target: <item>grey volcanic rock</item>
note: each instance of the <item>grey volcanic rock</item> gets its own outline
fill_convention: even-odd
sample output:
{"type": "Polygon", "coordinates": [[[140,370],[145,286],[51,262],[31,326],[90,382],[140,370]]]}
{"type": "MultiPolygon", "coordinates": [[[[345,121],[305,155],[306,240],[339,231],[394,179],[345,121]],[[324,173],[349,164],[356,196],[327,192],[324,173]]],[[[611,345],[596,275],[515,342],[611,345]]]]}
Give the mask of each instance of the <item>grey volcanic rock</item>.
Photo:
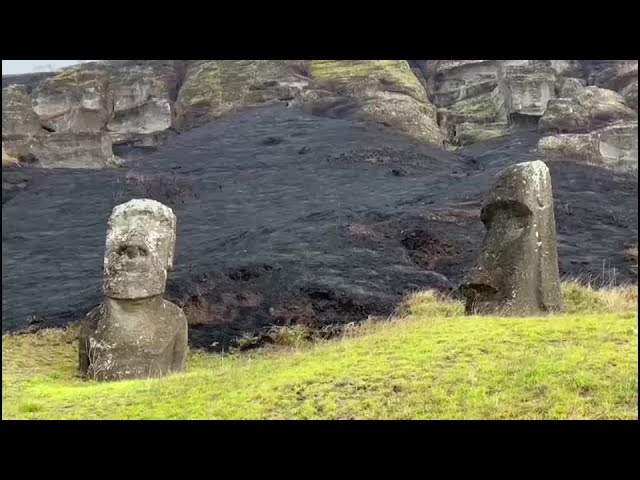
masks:
{"type": "Polygon", "coordinates": [[[12,85],[2,89],[2,131],[3,137],[7,135],[24,135],[29,136],[44,133],[38,117],[34,111],[30,98],[25,88],[20,85],[12,85]]]}
{"type": "MultiPolygon", "coordinates": [[[[176,128],[188,129],[237,111],[274,104],[298,106],[315,115],[377,123],[438,146],[462,146],[501,136],[517,130],[535,130],[539,119],[552,107],[541,129],[547,131],[583,124],[575,114],[553,103],[554,98],[576,98],[585,84],[605,87],[619,93],[628,107],[637,111],[637,62],[626,61],[530,60],[241,60],[126,60],[84,64],[44,75],[3,77],[3,86],[11,84],[22,85],[31,97],[40,121],[47,129],[57,132],[108,131],[115,145],[156,147],[165,141],[167,133],[176,128]],[[560,118],[567,111],[568,119],[560,118]]],[[[628,112],[613,108],[613,100],[600,97],[580,103],[589,110],[589,115],[606,123],[629,116],[628,112]],[[606,108],[588,106],[594,102],[606,108]]],[[[4,134],[17,133],[23,128],[6,126],[4,134]]]]}
{"type": "Polygon", "coordinates": [[[107,71],[101,68],[87,69],[84,65],[80,65],[61,70],[45,80],[35,88],[32,94],[35,112],[48,127],[57,132],[93,132],[100,131],[106,123],[110,114],[109,106],[106,100],[106,96],[109,80],[107,71]]]}
{"type": "Polygon", "coordinates": [[[558,97],[564,99],[571,99],[576,97],[586,86],[586,81],[582,79],[578,78],[570,77],[566,77],[559,80],[558,91],[558,97]]]}
{"type": "Polygon", "coordinates": [[[179,61],[167,61],[135,62],[117,62],[111,67],[108,93],[108,99],[111,105],[111,115],[106,128],[118,142],[125,142],[136,135],[145,134],[154,134],[168,129],[173,126],[175,114],[173,107],[173,103],[177,95],[182,66],[179,61]]]}
{"type": "Polygon", "coordinates": [[[543,114],[550,99],[555,97],[556,72],[549,61],[508,60],[440,60],[427,62],[423,66],[427,79],[428,96],[439,109],[440,124],[445,130],[451,143],[455,145],[464,145],[507,134],[513,129],[535,129],[538,118],[543,114]]]}
{"type": "Polygon", "coordinates": [[[97,169],[122,166],[124,162],[122,159],[113,154],[111,136],[105,132],[67,132],[65,133],[51,133],[36,137],[16,136],[6,137],[3,146],[8,155],[20,159],[26,159],[31,165],[46,168],[68,168],[97,169]]]}
{"type": "Polygon", "coordinates": [[[614,91],[592,86],[581,90],[576,97],[576,102],[586,109],[588,115],[593,125],[601,125],[622,120],[637,120],[637,113],[635,112],[625,104],[625,99],[619,94],[614,91]]]}
{"type": "Polygon", "coordinates": [[[184,370],[187,347],[187,320],[181,309],[163,298],[168,270],[172,269],[176,236],[176,218],[171,209],[154,200],[132,200],[115,208],[109,220],[104,263],[105,270],[104,283],[105,302],[89,313],[82,323],[79,338],[79,369],[83,375],[99,380],[114,380],[160,376],[173,372],[184,370]]]}
{"type": "Polygon", "coordinates": [[[604,166],[615,169],[637,171],[638,167],[638,122],[620,122],[585,134],[566,134],[544,137],[538,142],[538,151],[550,159],[566,158],[575,159],[604,166]]]}
{"type": "Polygon", "coordinates": [[[573,99],[569,98],[558,98],[549,101],[547,108],[544,114],[540,119],[538,125],[539,132],[550,132],[563,133],[581,131],[587,130],[591,124],[591,119],[588,111],[581,105],[573,99]]]}
{"type": "Polygon", "coordinates": [[[546,313],[562,310],[562,297],[560,286],[551,178],[547,167],[541,160],[513,165],[500,173],[481,211],[481,218],[487,230],[482,247],[482,252],[476,265],[465,277],[461,289],[466,298],[466,309],[468,313],[498,314],[519,316],[546,313]]]}

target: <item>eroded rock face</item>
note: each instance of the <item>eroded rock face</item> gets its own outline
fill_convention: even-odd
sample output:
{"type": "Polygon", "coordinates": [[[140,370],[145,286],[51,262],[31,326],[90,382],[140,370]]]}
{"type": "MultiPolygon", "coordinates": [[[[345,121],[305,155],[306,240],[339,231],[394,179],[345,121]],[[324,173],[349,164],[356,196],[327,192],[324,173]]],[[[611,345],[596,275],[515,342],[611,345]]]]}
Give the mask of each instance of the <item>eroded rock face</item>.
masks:
{"type": "Polygon", "coordinates": [[[576,98],[577,103],[586,109],[592,124],[604,124],[621,120],[633,120],[637,119],[637,114],[625,104],[624,98],[619,94],[611,90],[592,86],[586,88],[579,92],[576,98]]]}
{"type": "Polygon", "coordinates": [[[309,84],[310,80],[304,75],[308,70],[308,62],[297,60],[284,61],[254,60],[199,60],[190,62],[186,69],[184,81],[177,98],[176,108],[178,126],[185,127],[198,125],[227,113],[254,106],[265,105],[273,103],[291,101],[298,92],[309,84]]]}
{"type": "Polygon", "coordinates": [[[576,97],[586,86],[586,81],[582,79],[578,78],[570,77],[561,78],[558,83],[558,97],[565,99],[571,99],[576,97]]]}
{"type": "Polygon", "coordinates": [[[22,135],[5,137],[3,145],[8,155],[18,159],[22,164],[47,168],[65,168],[98,169],[123,166],[123,160],[113,154],[111,137],[105,132],[67,132],[65,133],[52,133],[44,135],[29,137],[22,135]]]}
{"type": "Polygon", "coordinates": [[[547,108],[544,114],[540,119],[538,125],[539,132],[546,132],[563,133],[580,131],[588,129],[591,123],[589,112],[581,105],[573,99],[569,98],[558,98],[549,101],[547,108]]]}
{"type": "Polygon", "coordinates": [[[452,144],[460,146],[504,135],[515,129],[535,129],[539,117],[545,112],[548,102],[555,97],[557,71],[571,70],[566,66],[558,65],[554,68],[551,61],[519,60],[440,60],[425,62],[423,68],[428,79],[427,86],[429,97],[439,109],[440,126],[445,130],[449,140],[452,144]]]}
{"type": "Polygon", "coordinates": [[[318,115],[369,121],[385,125],[410,136],[441,146],[444,136],[437,123],[437,111],[428,99],[425,89],[406,60],[346,60],[342,61],[312,60],[310,70],[314,83],[303,93],[300,100],[305,110],[318,115]]]}
{"type": "Polygon", "coordinates": [[[465,277],[461,289],[466,298],[466,309],[468,313],[497,313],[516,316],[541,314],[560,310],[562,306],[557,254],[556,236],[551,179],[547,166],[541,160],[517,164],[501,171],[481,211],[481,217],[486,229],[486,234],[482,247],[482,252],[477,264],[465,277]]]}
{"type": "Polygon", "coordinates": [[[100,66],[91,68],[82,65],[62,70],[45,80],[35,88],[32,95],[35,111],[46,126],[56,132],[93,132],[100,131],[106,123],[110,114],[106,99],[108,84],[108,72],[100,66]]]}
{"type": "Polygon", "coordinates": [[[109,220],[104,263],[105,267],[104,287],[105,301],[83,319],[79,340],[79,368],[82,375],[99,380],[113,380],[161,376],[173,372],[184,370],[187,347],[187,320],[179,307],[162,298],[165,289],[167,272],[173,265],[175,242],[176,219],[171,209],[157,202],[147,199],[130,201],[115,207],[109,220]]]}
{"type": "Polygon", "coordinates": [[[11,85],[3,89],[2,94],[2,132],[3,136],[10,135],[36,135],[44,133],[39,119],[32,106],[31,100],[24,86],[18,85],[11,85]]]}
{"type": "Polygon", "coordinates": [[[534,130],[539,127],[544,132],[578,132],[601,127],[621,119],[630,120],[637,111],[637,61],[523,60],[243,60],[128,60],[88,63],[45,74],[3,77],[3,88],[13,83],[23,88],[21,114],[3,121],[3,134],[39,135],[36,120],[48,130],[55,133],[108,132],[114,145],[158,147],[174,129],[187,129],[236,111],[277,103],[300,108],[315,115],[378,123],[417,139],[440,146],[452,145],[458,147],[505,135],[517,130],[534,130]],[[25,95],[29,95],[38,118],[30,114],[25,95]],[[589,123],[586,127],[582,109],[586,109],[589,123]],[[574,99],[575,107],[563,99],[574,99]]]}

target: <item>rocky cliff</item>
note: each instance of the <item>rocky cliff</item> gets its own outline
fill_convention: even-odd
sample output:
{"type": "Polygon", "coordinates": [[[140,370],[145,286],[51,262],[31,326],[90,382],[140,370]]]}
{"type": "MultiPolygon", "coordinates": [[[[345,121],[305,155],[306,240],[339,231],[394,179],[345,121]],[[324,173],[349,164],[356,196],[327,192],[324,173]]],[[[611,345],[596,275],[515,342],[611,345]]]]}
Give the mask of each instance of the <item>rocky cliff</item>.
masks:
{"type": "MultiPolygon", "coordinates": [[[[109,139],[113,145],[153,146],[165,143],[171,131],[187,129],[247,108],[281,103],[320,116],[377,123],[416,139],[447,148],[456,148],[523,130],[537,130],[549,134],[573,134],[558,140],[544,140],[540,151],[549,155],[559,152],[584,158],[585,135],[616,123],[616,133],[637,129],[637,61],[519,60],[268,60],[135,60],[88,63],[51,73],[3,77],[3,153],[3,159],[21,159],[33,165],[96,168],[121,165],[122,161],[107,151],[109,139]],[[80,133],[87,162],[63,160],[65,141],[70,139],[80,133]]],[[[587,160],[604,161],[614,155],[612,147],[593,147],[587,160]]],[[[634,148],[614,147],[621,158],[634,158],[634,148]]],[[[617,143],[623,145],[634,143],[629,139],[617,143]]]]}

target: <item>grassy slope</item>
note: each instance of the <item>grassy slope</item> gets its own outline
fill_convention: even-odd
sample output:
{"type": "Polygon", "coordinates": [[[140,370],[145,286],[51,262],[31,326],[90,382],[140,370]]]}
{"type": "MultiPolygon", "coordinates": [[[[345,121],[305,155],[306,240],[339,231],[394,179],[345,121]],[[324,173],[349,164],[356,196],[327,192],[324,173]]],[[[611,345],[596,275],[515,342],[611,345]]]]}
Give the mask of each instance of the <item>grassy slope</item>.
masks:
{"type": "Polygon", "coordinates": [[[342,339],[308,344],[295,348],[222,356],[191,353],[188,372],[160,379],[101,384],[75,380],[76,354],[73,331],[52,331],[29,335],[3,336],[3,419],[22,418],[207,419],[321,419],[482,419],[539,418],[560,419],[637,418],[637,288],[603,293],[568,284],[564,285],[566,315],[523,319],[461,316],[461,303],[435,301],[431,293],[416,294],[402,308],[403,316],[389,322],[369,323],[355,328],[342,339]]]}

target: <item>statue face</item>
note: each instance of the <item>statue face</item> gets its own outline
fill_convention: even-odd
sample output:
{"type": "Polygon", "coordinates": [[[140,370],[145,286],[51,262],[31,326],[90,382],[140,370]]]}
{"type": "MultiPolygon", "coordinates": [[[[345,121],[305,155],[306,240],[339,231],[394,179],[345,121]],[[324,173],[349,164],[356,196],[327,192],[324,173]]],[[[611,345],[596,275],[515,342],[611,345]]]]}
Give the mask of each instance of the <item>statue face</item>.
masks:
{"type": "Polygon", "coordinates": [[[107,297],[122,299],[138,299],[163,294],[166,286],[167,273],[172,267],[174,254],[176,219],[170,208],[151,200],[133,200],[115,207],[109,220],[104,261],[104,292],[107,297]]]}
{"type": "Polygon", "coordinates": [[[533,214],[527,206],[518,202],[495,202],[485,206],[481,215],[487,229],[480,257],[475,267],[466,277],[463,292],[467,298],[467,308],[470,313],[487,313],[501,309],[507,309],[510,304],[515,301],[528,303],[535,299],[529,298],[534,289],[531,266],[535,246],[533,242],[533,214]]]}
{"type": "Polygon", "coordinates": [[[510,167],[500,173],[482,210],[481,217],[486,229],[480,257],[475,267],[467,274],[461,289],[467,300],[467,313],[478,313],[531,314],[556,309],[561,305],[557,259],[557,251],[550,176],[547,167],[541,162],[528,162],[510,167]]]}

